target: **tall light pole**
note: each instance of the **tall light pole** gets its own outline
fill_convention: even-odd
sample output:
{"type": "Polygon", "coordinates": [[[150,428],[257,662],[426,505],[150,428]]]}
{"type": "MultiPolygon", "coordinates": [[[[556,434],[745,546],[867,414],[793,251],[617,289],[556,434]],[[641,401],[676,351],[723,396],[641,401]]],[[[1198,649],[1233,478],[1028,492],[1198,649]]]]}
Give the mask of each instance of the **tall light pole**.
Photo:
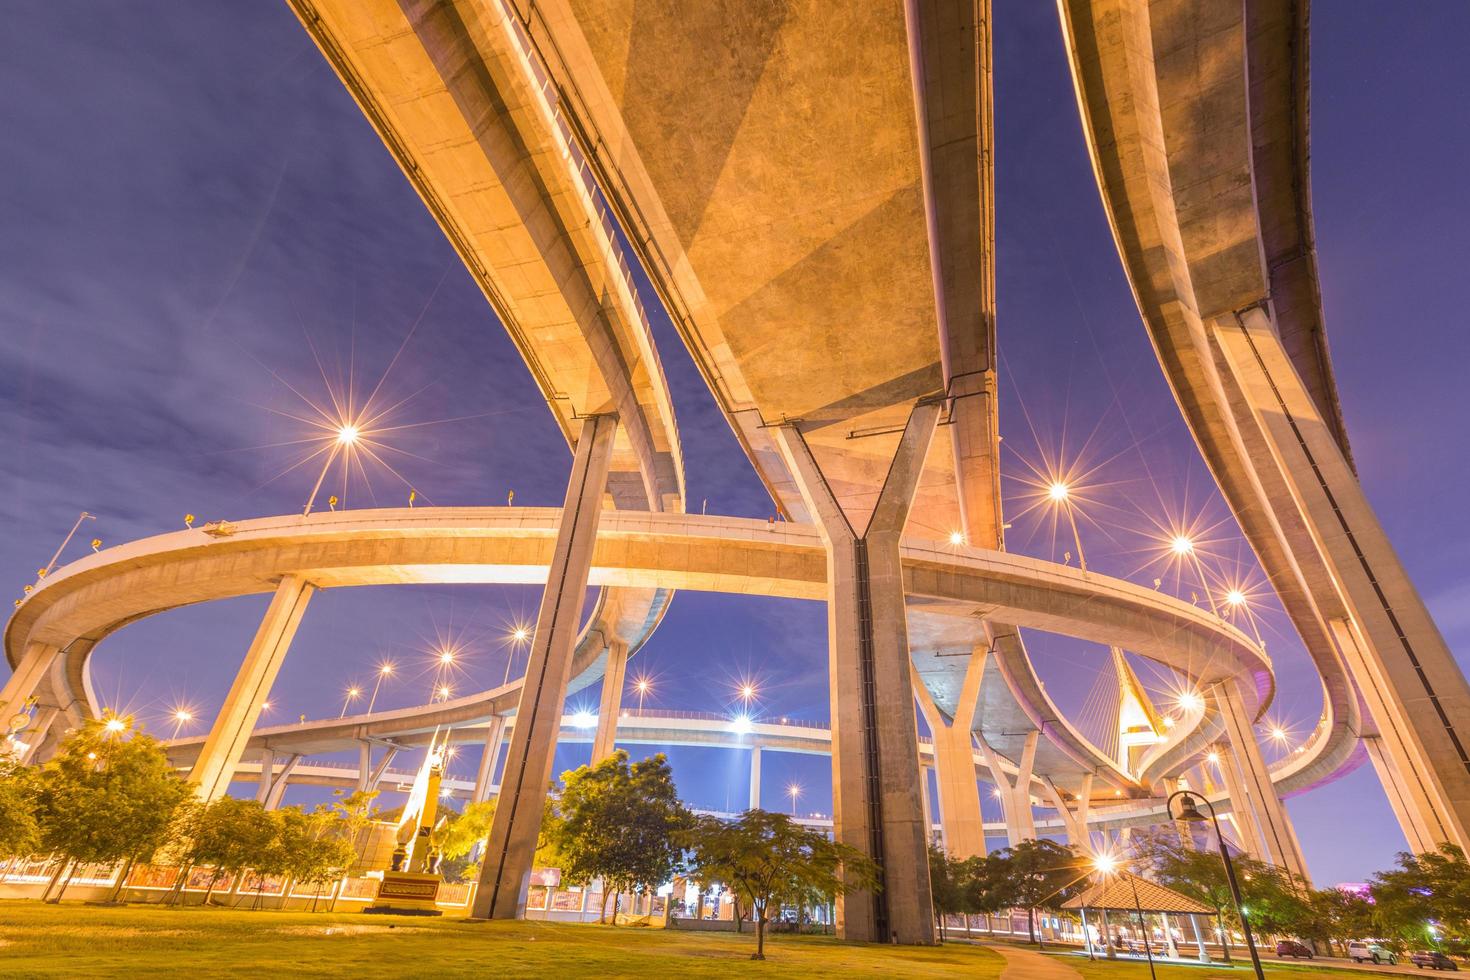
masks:
{"type": "Polygon", "coordinates": [[[516,625],[509,635],[509,649],[503,685],[508,685],[509,679],[517,648],[531,640],[531,630],[523,625],[516,625]]]}
{"type": "Polygon", "coordinates": [[[38,579],[43,579],[53,569],[67,545],[81,525],[84,520],[90,519],[95,520],[95,515],[82,511],[77,520],[47,564],[39,573],[38,579]]]}
{"type": "Polygon", "coordinates": [[[346,711],[350,703],[360,697],[361,691],[359,687],[355,685],[348,687],[345,693],[343,706],[338,718],[345,717],[346,711]]]}
{"type": "Polygon", "coordinates": [[[1204,593],[1212,612],[1218,617],[1219,609],[1212,591],[1207,580],[1193,540],[1187,534],[1177,534],[1170,540],[1170,550],[1182,561],[1192,562],[1196,574],[1199,587],[1204,593]]]}
{"type": "Polygon", "coordinates": [[[649,679],[645,677],[640,677],[635,681],[635,686],[638,696],[638,708],[641,716],[644,706],[644,700],[646,695],[651,688],[651,683],[649,679]]]}
{"type": "MultiPolygon", "coordinates": [[[[1232,862],[1213,806],[1207,798],[1199,797],[1209,809],[1209,820],[1213,823],[1232,898],[1240,921],[1257,980],[1265,980],[1262,968],[1245,908],[1242,902],[1239,886],[1232,862]]],[[[1193,793],[1189,790],[1178,790],[1169,796],[1166,802],[1166,811],[1171,819],[1195,823],[1204,822],[1206,818],[1198,810],[1193,793]],[[1182,797],[1179,816],[1174,817],[1173,804],[1176,797],[1182,797]]]]}
{"type": "Polygon", "coordinates": [[[796,806],[797,800],[801,792],[801,787],[797,784],[793,783],[788,785],[787,792],[791,799],[791,811],[793,818],[796,816],[796,806]]]}
{"type": "Polygon", "coordinates": [[[1065,482],[1055,481],[1049,485],[1047,492],[1048,498],[1054,503],[1063,508],[1067,516],[1074,538],[1074,543],[1077,549],[1080,569],[1085,573],[1087,569],[1084,550],[1081,542],[1072,502],[1070,488],[1065,482]]]}
{"type": "Polygon", "coordinates": [[[367,710],[368,715],[372,713],[379,690],[384,678],[392,674],[395,666],[392,661],[384,661],[379,667],[377,674],[377,678],[372,692],[367,710]]]}

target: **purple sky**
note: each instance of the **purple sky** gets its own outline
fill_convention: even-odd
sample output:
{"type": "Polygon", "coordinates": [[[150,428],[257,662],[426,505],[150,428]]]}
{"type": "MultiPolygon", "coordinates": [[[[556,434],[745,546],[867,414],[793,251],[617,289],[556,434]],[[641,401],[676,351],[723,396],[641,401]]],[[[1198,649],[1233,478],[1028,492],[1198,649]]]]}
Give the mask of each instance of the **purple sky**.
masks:
{"type": "MultiPolygon", "coordinates": [[[[371,389],[404,344],[379,397],[409,399],[397,423],[436,422],[395,435],[394,468],[434,504],[557,503],[570,457],[503,330],[379,141],[284,4],[89,4],[49,1],[12,3],[0,42],[0,448],[0,576],[19,595],[83,508],[100,516],[85,532],[114,543],[181,527],[183,514],[235,519],[300,510],[317,472],[289,465],[304,427],[287,417],[335,385],[371,389]]],[[[1463,190],[1470,74],[1458,42],[1470,32],[1470,6],[1424,3],[1411,18],[1366,0],[1313,9],[1313,187],[1327,324],[1356,459],[1370,497],[1454,650],[1470,649],[1470,518],[1460,503],[1470,478],[1463,399],[1470,199],[1463,190]]],[[[1060,453],[1099,469],[1083,537],[1092,567],[1188,594],[1193,587],[1154,563],[1144,531],[1180,520],[1203,522],[1211,574],[1258,576],[1163,383],[1118,262],[1087,161],[1053,7],[1026,0],[996,3],[999,291],[1009,512],[1022,511],[1026,461],[1060,453]]],[[[503,625],[535,613],[534,588],[409,588],[327,591],[314,600],[272,697],[275,721],[340,711],[342,690],[389,656],[402,679],[382,689],[380,707],[422,703],[430,682],[426,651],[438,634],[464,640],[460,693],[498,681],[506,668],[503,625]]],[[[759,678],[762,715],[827,718],[823,608],[815,603],[684,593],[629,670],[656,678],[651,706],[728,711],[739,678],[759,678]]],[[[206,716],[218,705],[265,604],[254,597],[156,616],[109,638],[92,660],[97,692],[168,734],[170,706],[186,702],[206,716]]],[[[1355,880],[1388,863],[1403,842],[1370,768],[1289,803],[1318,882],[1355,880]]],[[[666,321],[656,325],[685,440],[691,510],[764,517],[772,508],[666,321]]],[[[1098,724],[1094,692],[1107,683],[1105,650],[1034,633],[1027,640],[1052,695],[1086,726],[1098,724]]],[[[1274,715],[1301,737],[1321,710],[1318,685],[1284,618],[1261,599],[1262,627],[1282,681],[1274,715]]],[[[671,752],[684,796],[699,806],[740,808],[747,794],[743,753],[684,749],[671,752]]],[[[768,754],[762,769],[770,806],[792,779],[803,785],[802,811],[831,808],[826,759],[768,754]]],[[[1056,558],[1069,548],[1044,520],[1016,517],[1011,549],[1056,558]]],[[[402,505],[407,490],[383,470],[348,491],[348,506],[402,505]]],[[[566,747],[560,765],[584,762],[586,748],[566,747]]]]}

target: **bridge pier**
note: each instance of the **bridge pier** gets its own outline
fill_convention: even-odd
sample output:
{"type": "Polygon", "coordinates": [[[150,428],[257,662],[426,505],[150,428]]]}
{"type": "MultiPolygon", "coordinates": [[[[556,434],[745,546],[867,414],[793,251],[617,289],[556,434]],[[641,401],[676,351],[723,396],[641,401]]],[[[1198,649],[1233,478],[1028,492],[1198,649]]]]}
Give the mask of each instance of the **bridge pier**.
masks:
{"type": "Polygon", "coordinates": [[[1290,501],[1272,501],[1293,525],[1304,524],[1310,538],[1291,550],[1309,552],[1298,560],[1325,565],[1329,575],[1313,576],[1307,586],[1327,622],[1381,737],[1369,751],[1412,848],[1420,852],[1446,841],[1470,849],[1470,686],[1382,529],[1341,446],[1296,369],[1265,307],[1255,307],[1213,320],[1218,363],[1242,393],[1272,458],[1258,462],[1278,468],[1290,492],[1290,501]]]}
{"type": "Polygon", "coordinates": [[[594,765],[609,757],[614,751],[629,652],[627,643],[614,638],[608,645],[605,672],[603,679],[597,729],[595,734],[591,760],[594,765]]]}
{"type": "Polygon", "coordinates": [[[199,796],[207,801],[226,795],[236,767],[253,730],[315,587],[298,574],[286,574],[281,580],[239,670],[189,776],[199,796]]]}
{"type": "Polygon", "coordinates": [[[488,724],[484,746],[470,802],[482,802],[490,798],[490,791],[494,778],[494,772],[503,742],[506,723],[505,717],[500,715],[492,715],[488,724]]]}
{"type": "Polygon", "coordinates": [[[10,718],[21,711],[30,697],[34,695],[41,681],[56,662],[60,652],[57,647],[37,642],[28,643],[11,676],[0,690],[0,730],[9,723],[10,718]]]}
{"type": "Polygon", "coordinates": [[[1027,734],[1014,781],[1007,776],[1001,764],[999,754],[981,737],[978,742],[999,794],[1009,845],[1014,846],[1024,841],[1036,839],[1037,835],[1031,801],[1030,786],[1034,770],[1034,762],[1040,733],[1033,730],[1027,734]]]}
{"type": "Polygon", "coordinates": [[[751,747],[749,782],[749,798],[748,809],[761,809],[761,746],[757,744],[751,747]]]}
{"type": "Polygon", "coordinates": [[[928,944],[934,942],[934,924],[919,781],[918,746],[899,543],[941,408],[939,402],[921,402],[912,409],[866,529],[855,529],[795,422],[777,429],[781,450],[826,544],[835,839],[865,853],[878,864],[882,888],[877,891],[854,890],[839,898],[836,908],[837,933],[847,940],[928,944]]]}
{"type": "Polygon", "coordinates": [[[1230,773],[1236,774],[1236,783],[1230,787],[1233,813],[1248,810],[1264,859],[1308,881],[1307,870],[1288,814],[1276,791],[1239,691],[1239,682],[1233,679],[1217,685],[1211,690],[1211,696],[1220,712],[1233,751],[1223,756],[1232,764],[1226,768],[1228,782],[1230,773]]]}
{"type": "Polygon", "coordinates": [[[940,817],[945,849],[951,855],[961,859],[985,854],[984,828],[974,757],[975,753],[973,730],[980,688],[988,657],[988,647],[982,645],[975,647],[968,665],[953,716],[947,720],[918,674],[914,673],[913,684],[919,706],[932,733],[940,806],[940,817]]]}
{"type": "Polygon", "coordinates": [[[617,417],[597,414],[583,420],[547,579],[540,606],[503,777],[502,786],[470,915],[480,919],[523,918],[545,798],[568,687],[570,672],[607,480],[617,417]]]}
{"type": "Polygon", "coordinates": [[[1093,774],[1089,772],[1083,776],[1081,786],[1077,795],[1075,807],[1068,807],[1064,794],[1049,776],[1042,777],[1042,782],[1053,805],[1064,826],[1067,844],[1086,854],[1093,851],[1088,822],[1093,774]]]}

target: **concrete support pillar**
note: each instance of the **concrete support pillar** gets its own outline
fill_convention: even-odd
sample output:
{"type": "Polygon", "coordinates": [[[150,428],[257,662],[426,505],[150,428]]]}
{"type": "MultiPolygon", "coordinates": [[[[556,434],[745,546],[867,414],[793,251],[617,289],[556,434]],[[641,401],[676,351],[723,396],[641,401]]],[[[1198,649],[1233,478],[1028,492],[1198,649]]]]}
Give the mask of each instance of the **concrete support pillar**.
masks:
{"type": "Polygon", "coordinates": [[[495,769],[503,741],[505,729],[505,717],[498,715],[493,715],[488,723],[482,756],[477,773],[475,786],[470,802],[482,802],[490,798],[490,791],[493,784],[495,769]]]}
{"type": "Polygon", "coordinates": [[[257,783],[256,801],[264,804],[268,798],[273,784],[275,755],[274,751],[270,749],[264,749],[259,751],[260,767],[260,774],[257,783]]]}
{"type": "Polygon", "coordinates": [[[604,675],[598,721],[593,747],[592,760],[593,765],[610,756],[614,751],[617,727],[621,707],[628,653],[628,645],[620,639],[614,639],[608,644],[606,670],[604,675]]]}
{"type": "Polygon", "coordinates": [[[48,706],[37,708],[33,718],[23,737],[27,746],[17,760],[22,764],[29,764],[45,741],[55,721],[62,714],[59,708],[48,706]]]}
{"type": "MultiPolygon", "coordinates": [[[[1252,811],[1266,859],[1307,881],[1307,870],[1285,807],[1275,789],[1239,692],[1238,682],[1232,679],[1215,686],[1211,691],[1234,751],[1232,755],[1239,768],[1246,804],[1252,811]]],[[[1239,811],[1243,807],[1232,788],[1232,810],[1239,811]]]]}
{"type": "MultiPolygon", "coordinates": [[[[921,803],[926,840],[932,841],[934,837],[934,830],[933,807],[929,775],[930,768],[920,761],[920,778],[921,803]]],[[[940,843],[947,849],[949,845],[945,838],[941,827],[940,843]]]]}
{"type": "Polygon", "coordinates": [[[601,415],[583,419],[545,588],[539,610],[497,806],[472,907],[471,917],[507,919],[524,917],[530,875],[565,702],[574,647],[580,623],[617,423],[615,416],[601,415]]]}
{"type": "Polygon", "coordinates": [[[59,655],[58,647],[35,642],[28,644],[19,662],[14,667],[13,673],[0,690],[0,733],[6,731],[11,718],[23,710],[29,698],[34,694],[42,679],[55,663],[59,655]]]}
{"type": "Polygon", "coordinates": [[[1263,836],[1257,823],[1254,809],[1250,806],[1244,780],[1235,754],[1227,744],[1217,743],[1212,750],[1220,759],[1219,770],[1224,779],[1225,787],[1231,801],[1230,819],[1233,824],[1241,847],[1249,856],[1258,860],[1268,860],[1263,836]]]}
{"type": "Polygon", "coordinates": [[[977,740],[1000,797],[1009,845],[1014,846],[1026,840],[1033,840],[1037,837],[1031,799],[1031,784],[1034,771],[1034,761],[1040,733],[1034,730],[1027,734],[1020,759],[1016,763],[1016,776],[1012,780],[1005,771],[999,756],[983,737],[977,740]]]}
{"type": "Polygon", "coordinates": [[[835,838],[870,856],[879,865],[880,890],[849,890],[837,903],[837,932],[847,940],[932,944],[934,930],[925,833],[919,792],[916,722],[899,543],[941,408],[937,401],[915,405],[902,434],[881,493],[864,529],[853,526],[796,423],[785,424],[776,431],[782,452],[824,540],[827,552],[829,659],[832,724],[835,838]]]}
{"type": "Polygon", "coordinates": [[[953,715],[947,718],[936,704],[920,676],[915,672],[913,682],[918,704],[932,733],[940,803],[940,816],[946,850],[953,856],[961,859],[985,854],[984,832],[974,758],[975,752],[973,733],[980,688],[988,656],[987,646],[977,646],[971,656],[953,715]]]}
{"type": "Polygon", "coordinates": [[[282,803],[289,779],[304,757],[300,754],[292,754],[284,765],[276,772],[270,782],[268,791],[263,801],[266,810],[277,810],[282,803]]]}
{"type": "Polygon", "coordinates": [[[1311,550],[1310,561],[1324,563],[1330,573],[1308,582],[1379,732],[1375,764],[1413,850],[1427,850],[1442,841],[1470,849],[1470,687],[1373,512],[1329,420],[1324,418],[1285,350],[1266,309],[1254,308],[1213,320],[1217,359],[1240,388],[1272,456],[1256,463],[1277,468],[1290,490],[1290,499],[1271,502],[1277,509],[1291,508],[1310,534],[1310,542],[1294,550],[1311,550]]]}
{"type": "Polygon", "coordinates": [[[357,789],[360,793],[367,790],[372,778],[372,743],[366,739],[361,739],[359,743],[359,769],[357,789]]]}
{"type": "Polygon", "coordinates": [[[226,794],[239,761],[315,587],[298,574],[287,574],[280,582],[221,709],[192,769],[189,778],[201,798],[212,801],[226,794]]]}
{"type": "Polygon", "coordinates": [[[754,745],[751,750],[750,763],[749,798],[749,809],[761,809],[761,758],[762,750],[760,745],[754,745]]]}
{"type": "Polygon", "coordinates": [[[1049,776],[1042,777],[1042,782],[1049,798],[1064,826],[1067,844],[1085,853],[1092,853],[1090,833],[1088,823],[1093,775],[1089,773],[1084,775],[1073,806],[1069,807],[1064,794],[1049,776]]]}
{"type": "Polygon", "coordinates": [[[376,791],[389,767],[399,750],[399,746],[391,744],[385,747],[384,755],[371,770],[371,774],[365,787],[366,791],[376,791]]]}

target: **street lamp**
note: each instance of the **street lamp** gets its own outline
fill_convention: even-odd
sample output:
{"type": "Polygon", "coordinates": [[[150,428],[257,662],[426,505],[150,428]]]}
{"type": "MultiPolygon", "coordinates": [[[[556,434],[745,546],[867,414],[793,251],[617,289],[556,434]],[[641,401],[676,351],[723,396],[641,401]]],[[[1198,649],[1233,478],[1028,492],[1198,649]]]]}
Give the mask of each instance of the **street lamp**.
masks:
{"type": "Polygon", "coordinates": [[[646,677],[640,677],[635,682],[635,686],[638,696],[638,706],[640,714],[643,712],[645,696],[651,688],[651,681],[646,677]]]}
{"type": "MultiPolygon", "coordinates": [[[[1214,807],[1208,800],[1201,796],[1200,798],[1209,809],[1209,820],[1213,823],[1232,898],[1240,921],[1257,980],[1265,980],[1259,957],[1243,904],[1237,879],[1214,807]]],[[[1179,789],[1169,796],[1166,802],[1166,811],[1171,819],[1194,823],[1202,823],[1207,818],[1198,810],[1193,792],[1179,789]],[[1179,815],[1174,816],[1173,804],[1176,797],[1182,797],[1179,815]]]]}
{"type": "Polygon", "coordinates": [[[801,791],[801,787],[797,784],[793,783],[788,785],[787,792],[791,799],[792,816],[796,817],[796,803],[801,791]]]}
{"type": "Polygon", "coordinates": [[[186,723],[193,719],[192,712],[188,709],[183,707],[176,709],[173,713],[173,718],[175,722],[175,726],[171,738],[176,739],[182,726],[186,723]]]}
{"type": "Polygon", "coordinates": [[[1049,486],[1047,490],[1048,499],[1054,504],[1064,509],[1066,513],[1074,538],[1074,543],[1078,552],[1079,566],[1083,573],[1087,571],[1085,555],[1081,542],[1070,492],[1070,488],[1066,483],[1059,481],[1054,481],[1049,486]]]}
{"type": "Polygon", "coordinates": [[[355,700],[360,696],[361,692],[360,688],[354,685],[346,689],[343,706],[338,718],[344,717],[347,709],[351,702],[355,700]]]}
{"type": "Polygon", "coordinates": [[[391,676],[394,671],[396,665],[391,661],[383,661],[379,666],[375,683],[367,710],[368,715],[372,713],[379,690],[385,677],[391,676]]]}

